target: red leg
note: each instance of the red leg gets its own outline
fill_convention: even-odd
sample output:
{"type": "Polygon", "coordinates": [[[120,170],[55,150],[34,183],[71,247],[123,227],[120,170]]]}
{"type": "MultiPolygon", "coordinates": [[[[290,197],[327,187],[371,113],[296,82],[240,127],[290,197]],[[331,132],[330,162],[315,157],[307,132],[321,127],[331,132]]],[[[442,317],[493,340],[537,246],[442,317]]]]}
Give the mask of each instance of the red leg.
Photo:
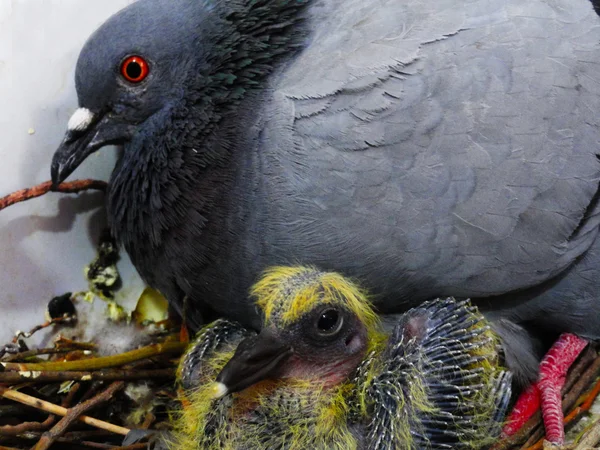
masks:
{"type": "Polygon", "coordinates": [[[588,342],[572,334],[563,334],[550,349],[540,364],[540,372],[538,382],[531,386],[521,394],[513,410],[503,431],[508,436],[515,434],[537,409],[541,405],[543,419],[546,431],[546,439],[555,444],[564,444],[564,432],[561,390],[564,385],[568,371],[588,342]]]}
{"type": "Polygon", "coordinates": [[[563,334],[552,347],[540,364],[540,373],[537,385],[540,391],[542,412],[546,433],[546,439],[552,443],[562,445],[564,441],[564,417],[562,409],[562,396],[561,391],[564,386],[568,370],[589,342],[572,334],[563,334]]]}
{"type": "Polygon", "coordinates": [[[506,424],[503,429],[503,434],[506,436],[511,436],[521,429],[522,427],[540,407],[540,393],[536,383],[529,386],[526,390],[522,392],[507,420],[506,424]]]}

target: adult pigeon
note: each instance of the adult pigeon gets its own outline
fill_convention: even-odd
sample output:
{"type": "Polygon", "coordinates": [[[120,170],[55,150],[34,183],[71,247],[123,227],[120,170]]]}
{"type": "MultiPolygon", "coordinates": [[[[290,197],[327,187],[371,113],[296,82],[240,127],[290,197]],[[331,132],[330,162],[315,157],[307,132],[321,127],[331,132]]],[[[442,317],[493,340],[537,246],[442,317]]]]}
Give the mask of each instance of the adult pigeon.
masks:
{"type": "Polygon", "coordinates": [[[187,297],[186,319],[197,328],[207,308],[247,326],[259,328],[261,318],[246,293],[264,267],[301,262],[356,278],[374,294],[373,302],[382,313],[401,312],[431,297],[473,297],[502,337],[509,365],[519,379],[534,379],[543,335],[570,332],[588,338],[600,338],[598,280],[600,207],[598,203],[600,128],[600,20],[587,0],[141,0],[108,19],[86,42],[76,68],[76,84],[80,107],[69,121],[67,134],[52,162],[52,181],[59,184],[90,154],[109,143],[124,147],[109,184],[107,205],[111,228],[146,282],[161,291],[180,313],[187,297]]]}
{"type": "Polygon", "coordinates": [[[498,434],[510,396],[510,374],[499,367],[498,340],[481,314],[466,301],[439,298],[402,314],[390,335],[385,334],[369,302],[357,286],[338,274],[323,272],[307,267],[276,267],[269,269],[252,291],[265,317],[265,327],[258,335],[231,321],[220,319],[203,328],[181,363],[180,371],[185,407],[177,417],[174,437],[166,440],[168,448],[174,450],[209,449],[303,450],[308,448],[336,450],[362,449],[377,450],[404,449],[477,449],[491,443],[498,434]]]}

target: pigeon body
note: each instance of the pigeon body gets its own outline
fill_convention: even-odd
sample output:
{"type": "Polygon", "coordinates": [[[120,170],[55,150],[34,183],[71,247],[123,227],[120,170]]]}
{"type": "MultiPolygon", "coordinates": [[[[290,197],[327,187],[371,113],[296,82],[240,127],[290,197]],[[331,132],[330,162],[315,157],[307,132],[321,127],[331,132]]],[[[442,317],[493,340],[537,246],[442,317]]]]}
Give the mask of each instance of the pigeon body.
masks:
{"type": "Polygon", "coordinates": [[[382,313],[397,313],[435,296],[472,297],[494,322],[516,372],[532,379],[536,371],[538,331],[573,332],[591,338],[600,338],[598,279],[600,206],[598,202],[600,111],[600,21],[589,0],[367,0],[139,0],[108,20],[87,42],[78,61],[76,80],[80,106],[53,161],[53,182],[63,181],[92,151],[111,143],[124,145],[107,190],[110,225],[145,281],[162,292],[181,314],[187,296],[186,318],[196,327],[202,323],[203,305],[246,326],[260,328],[260,315],[246,293],[261,271],[274,264],[310,264],[356,278],[372,292],[374,305],[382,313]],[[132,55],[144,60],[128,72],[132,55]]]}
{"type": "Polygon", "coordinates": [[[265,317],[265,327],[258,335],[231,321],[220,319],[202,329],[182,361],[179,373],[186,404],[176,423],[177,432],[168,447],[173,450],[226,448],[237,449],[475,449],[491,442],[496,437],[510,397],[510,375],[499,367],[498,342],[484,318],[468,301],[438,300],[426,303],[403,314],[390,335],[385,335],[370,304],[356,286],[341,276],[304,267],[280,267],[271,269],[258,283],[253,292],[265,317]]]}

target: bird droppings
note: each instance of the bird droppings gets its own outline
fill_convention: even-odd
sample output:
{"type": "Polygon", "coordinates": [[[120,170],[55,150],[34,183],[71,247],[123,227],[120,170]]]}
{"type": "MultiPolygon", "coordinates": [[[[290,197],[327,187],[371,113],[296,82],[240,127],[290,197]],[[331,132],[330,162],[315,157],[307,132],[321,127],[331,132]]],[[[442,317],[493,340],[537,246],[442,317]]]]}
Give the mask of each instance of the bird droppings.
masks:
{"type": "Polygon", "coordinates": [[[30,135],[34,135],[35,133],[35,129],[33,128],[29,128],[28,130],[28,134],[30,135]]]}
{"type": "Polygon", "coordinates": [[[18,373],[25,378],[27,378],[34,379],[40,375],[40,372],[38,371],[22,371],[18,373]]]}

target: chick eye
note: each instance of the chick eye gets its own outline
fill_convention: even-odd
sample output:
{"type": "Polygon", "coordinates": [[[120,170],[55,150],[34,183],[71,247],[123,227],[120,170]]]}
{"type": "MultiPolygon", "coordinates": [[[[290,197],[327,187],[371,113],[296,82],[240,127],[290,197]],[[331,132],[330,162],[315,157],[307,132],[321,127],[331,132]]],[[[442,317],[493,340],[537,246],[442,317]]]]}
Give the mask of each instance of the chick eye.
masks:
{"type": "Polygon", "coordinates": [[[343,319],[339,312],[335,309],[327,309],[322,312],[319,316],[316,324],[319,334],[326,336],[330,336],[335,334],[339,332],[343,324],[343,319]]]}
{"type": "Polygon", "coordinates": [[[149,68],[148,64],[145,59],[139,56],[130,56],[124,60],[121,66],[121,73],[124,78],[128,81],[132,83],[139,83],[147,77],[149,73],[149,68]]]}

